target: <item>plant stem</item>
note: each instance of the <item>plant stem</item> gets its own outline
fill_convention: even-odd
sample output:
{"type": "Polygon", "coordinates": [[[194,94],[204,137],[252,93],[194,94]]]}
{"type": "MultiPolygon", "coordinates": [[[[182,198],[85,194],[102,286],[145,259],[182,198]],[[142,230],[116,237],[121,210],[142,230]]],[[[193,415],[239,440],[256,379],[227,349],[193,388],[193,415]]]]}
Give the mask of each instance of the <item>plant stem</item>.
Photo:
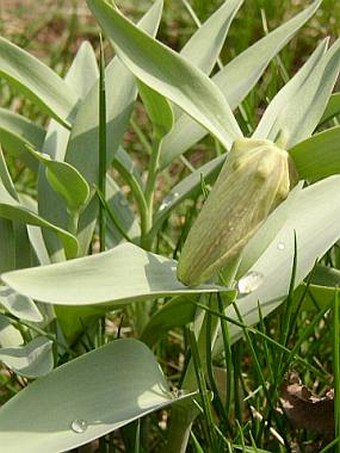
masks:
{"type": "Polygon", "coordinates": [[[141,223],[144,219],[144,225],[142,225],[142,230],[145,234],[142,236],[141,243],[142,247],[149,250],[151,247],[151,242],[149,233],[152,229],[153,217],[153,208],[155,187],[159,169],[160,146],[161,141],[156,141],[153,148],[150,158],[149,169],[147,181],[145,190],[146,212],[146,216],[141,219],[141,223]]]}
{"type": "MultiPolygon", "coordinates": [[[[191,426],[199,412],[191,410],[192,400],[186,400],[180,408],[176,404],[172,410],[171,419],[168,437],[168,442],[165,451],[167,453],[172,453],[185,452],[187,447],[191,426]],[[187,414],[183,415],[183,410],[187,410],[187,414]]],[[[211,319],[209,313],[204,313],[200,312],[200,319],[196,318],[195,322],[197,329],[197,346],[203,368],[204,374],[207,374],[207,341],[209,342],[211,351],[213,351],[218,332],[220,320],[218,316],[211,319]],[[207,338],[207,323],[210,323],[209,329],[211,337],[207,338]]],[[[191,357],[184,377],[182,387],[186,390],[194,392],[197,388],[195,364],[191,357]]],[[[224,275],[224,284],[231,287],[233,283],[240,260],[238,257],[224,275]]]]}
{"type": "MultiPolygon", "coordinates": [[[[104,200],[106,200],[106,169],[107,165],[106,158],[106,102],[105,79],[105,67],[103,45],[102,38],[100,34],[100,60],[99,91],[99,169],[98,186],[99,190],[102,195],[104,200]]],[[[100,251],[105,251],[105,244],[106,222],[105,210],[101,203],[99,206],[99,233],[100,251]]]]}

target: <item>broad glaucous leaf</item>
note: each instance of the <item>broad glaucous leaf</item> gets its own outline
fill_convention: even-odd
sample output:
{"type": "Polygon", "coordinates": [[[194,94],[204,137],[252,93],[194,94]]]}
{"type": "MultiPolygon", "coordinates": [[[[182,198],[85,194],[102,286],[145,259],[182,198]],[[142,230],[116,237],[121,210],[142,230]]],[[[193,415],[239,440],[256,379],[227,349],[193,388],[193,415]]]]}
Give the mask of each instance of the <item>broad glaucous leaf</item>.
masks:
{"type": "Polygon", "coordinates": [[[24,50],[3,38],[0,38],[0,76],[17,89],[49,115],[68,128],[73,120],[77,108],[78,98],[70,88],[54,71],[24,50]]]}
{"type": "Polygon", "coordinates": [[[2,348],[0,348],[0,360],[16,373],[31,378],[36,378],[48,374],[53,368],[53,355],[52,346],[53,342],[44,337],[40,336],[35,338],[29,343],[23,346],[17,346],[2,348]]]}
{"type": "MultiPolygon", "coordinates": [[[[212,79],[219,88],[227,100],[231,108],[235,109],[255,85],[272,59],[289,41],[304,23],[313,15],[320,5],[321,0],[316,0],[308,7],[284,24],[269,33],[261,39],[237,56],[223,68],[214,75],[212,79]]],[[[164,139],[161,150],[160,166],[163,170],[172,160],[180,155],[201,139],[207,134],[207,130],[188,116],[184,114],[176,122],[173,129],[164,139]]]]}
{"type": "Polygon", "coordinates": [[[184,397],[175,397],[170,391],[163,374],[151,351],[142,343],[132,339],[114,341],[57,368],[47,375],[38,379],[0,408],[0,442],[3,450],[7,453],[21,453],[24,444],[26,453],[36,453],[43,445],[44,451],[62,452],[68,451],[121,427],[151,412],[178,401],[184,397]]]}
{"type": "Polygon", "coordinates": [[[289,149],[302,140],[306,139],[311,135],[318,124],[326,107],[333,88],[338,76],[340,67],[340,37],[327,51],[328,39],[324,40],[317,48],[301,69],[292,78],[279,92],[270,103],[262,117],[253,135],[253,138],[263,138],[276,140],[281,132],[286,136],[286,148],[289,149]]]}
{"type": "Polygon", "coordinates": [[[20,319],[35,322],[41,322],[43,318],[39,310],[36,305],[32,299],[28,297],[18,293],[12,289],[5,286],[0,286],[0,302],[6,309],[10,313],[20,319]]]}
{"type": "Polygon", "coordinates": [[[60,263],[19,270],[3,274],[1,278],[9,286],[19,292],[41,302],[72,306],[98,304],[118,305],[164,296],[170,296],[194,293],[207,293],[221,291],[231,291],[227,288],[214,285],[207,285],[194,288],[189,288],[180,283],[176,278],[176,261],[144,250],[130,243],[125,243],[109,251],[60,263]]]}
{"type": "Polygon", "coordinates": [[[102,0],[88,0],[87,3],[103,30],[113,42],[118,55],[131,72],[144,83],[168,98],[205,127],[220,140],[225,147],[229,147],[235,138],[242,137],[242,133],[226,101],[217,86],[201,71],[175,52],[144,33],[136,27],[116,10],[102,0]]]}
{"type": "MultiPolygon", "coordinates": [[[[338,195],[340,186],[340,175],[329,177],[299,191],[294,196],[294,201],[290,205],[286,221],[274,239],[248,271],[258,276],[259,283],[254,290],[242,295],[236,302],[245,323],[251,325],[259,322],[259,313],[258,306],[260,302],[262,317],[266,316],[281,304],[288,292],[291,280],[293,257],[295,252],[294,239],[296,234],[297,247],[296,252],[297,259],[295,283],[297,287],[314,267],[316,259],[323,256],[326,252],[340,237],[340,229],[337,220],[340,215],[340,199],[338,195]],[[323,227],[327,225],[327,230],[323,227]]],[[[242,333],[239,327],[230,324],[230,333],[232,341],[236,341],[242,333]]],[[[289,196],[273,213],[273,217],[281,215],[280,210],[286,209],[285,204],[290,202],[289,196]]],[[[231,306],[226,309],[226,314],[234,319],[238,319],[234,310],[231,306]]],[[[257,234],[253,238],[253,245],[257,240],[257,234]]],[[[247,260],[245,248],[243,259],[247,260]]],[[[220,342],[217,351],[221,346],[220,342]]]]}

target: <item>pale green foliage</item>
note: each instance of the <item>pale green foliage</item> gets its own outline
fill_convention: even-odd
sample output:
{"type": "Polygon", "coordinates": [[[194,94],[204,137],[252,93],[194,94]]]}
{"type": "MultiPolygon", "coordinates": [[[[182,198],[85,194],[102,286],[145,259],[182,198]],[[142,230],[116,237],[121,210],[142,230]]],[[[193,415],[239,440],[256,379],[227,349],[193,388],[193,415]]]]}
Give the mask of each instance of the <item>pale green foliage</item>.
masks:
{"type": "MultiPolygon", "coordinates": [[[[325,40],[267,107],[252,138],[247,139],[233,112],[262,76],[269,63],[321,4],[318,0],[251,46],[211,77],[230,25],[242,2],[227,0],[193,36],[179,54],[155,40],[164,2],[157,0],[136,26],[103,0],[88,0],[88,5],[118,54],[105,67],[106,93],[106,147],[100,139],[104,130],[99,128],[99,73],[94,51],[88,42],[81,46],[64,80],[27,52],[0,38],[0,76],[52,119],[46,129],[16,113],[0,109],[0,145],[31,168],[37,181],[36,200],[21,192],[11,178],[4,155],[0,151],[0,229],[1,239],[0,268],[3,280],[0,321],[0,356],[5,364],[19,374],[39,378],[0,408],[0,443],[7,452],[36,451],[42,444],[47,451],[66,451],[88,442],[163,406],[177,402],[181,398],[171,392],[152,352],[138,340],[123,339],[95,349],[103,340],[96,327],[105,313],[126,307],[136,332],[148,345],[154,345],[169,329],[193,323],[204,369],[208,352],[215,359],[225,346],[216,319],[208,332],[209,320],[194,304],[214,299],[218,293],[225,306],[236,300],[246,323],[252,326],[265,316],[280,305],[290,290],[292,262],[297,255],[294,285],[300,291],[316,260],[339,240],[340,180],[339,126],[311,136],[316,126],[339,113],[338,97],[334,97],[326,108],[339,71],[339,40],[329,48],[325,40]],[[225,165],[197,224],[191,231],[181,259],[180,276],[187,284],[203,281],[243,250],[235,278],[244,279],[249,271],[261,276],[259,285],[251,293],[238,296],[233,278],[224,286],[185,287],[176,277],[176,261],[160,254],[155,245],[166,237],[160,230],[179,203],[200,193],[201,174],[212,185],[222,165],[225,165]],[[160,173],[174,158],[179,156],[209,132],[221,142],[225,152],[178,183],[159,203],[156,197],[160,173]],[[154,132],[147,145],[150,161],[142,171],[121,144],[139,91],[154,132]],[[107,215],[106,242],[101,245],[112,250],[88,256],[97,228],[99,198],[107,215]],[[298,173],[312,185],[299,184],[291,191],[288,160],[292,159],[298,173]],[[284,151],[273,144],[282,130],[289,137],[284,151]],[[99,153],[108,162],[106,181],[99,173],[99,153]],[[51,370],[53,360],[70,362],[51,370]],[[106,200],[97,190],[106,186],[106,200]],[[121,177],[113,179],[112,165],[121,177]],[[165,298],[172,300],[159,310],[165,298]],[[122,181],[129,195],[121,189],[122,181]],[[235,140],[234,148],[224,161],[235,140]],[[155,299],[152,315],[149,309],[155,299]]],[[[186,449],[186,433],[196,412],[187,401],[181,402],[186,421],[173,430],[169,445],[176,452],[186,449]]],[[[190,362],[183,383],[191,389],[197,388],[193,366],[190,362]]],[[[231,344],[241,336],[241,325],[229,324],[231,344]]],[[[238,319],[233,306],[225,308],[230,320],[238,319]]],[[[327,294],[332,296],[337,288],[328,281],[327,294]]],[[[314,285],[312,296],[326,295],[314,285]]],[[[178,251],[170,239],[167,246],[178,251]]]]}

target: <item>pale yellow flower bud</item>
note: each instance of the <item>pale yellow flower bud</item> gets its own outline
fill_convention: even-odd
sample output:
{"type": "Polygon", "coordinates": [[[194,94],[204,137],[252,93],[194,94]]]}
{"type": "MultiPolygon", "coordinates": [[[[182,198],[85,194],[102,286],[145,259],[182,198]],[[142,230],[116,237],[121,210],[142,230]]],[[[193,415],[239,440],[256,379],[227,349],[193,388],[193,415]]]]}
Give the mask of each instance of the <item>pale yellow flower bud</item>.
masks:
{"type": "Polygon", "coordinates": [[[288,195],[290,190],[297,181],[297,175],[288,153],[269,140],[245,139],[236,140],[208,197],[196,221],[190,231],[185,243],[178,263],[177,276],[180,281],[187,285],[198,285],[210,279],[214,273],[228,265],[232,261],[241,253],[244,247],[268,216],[288,195]]]}

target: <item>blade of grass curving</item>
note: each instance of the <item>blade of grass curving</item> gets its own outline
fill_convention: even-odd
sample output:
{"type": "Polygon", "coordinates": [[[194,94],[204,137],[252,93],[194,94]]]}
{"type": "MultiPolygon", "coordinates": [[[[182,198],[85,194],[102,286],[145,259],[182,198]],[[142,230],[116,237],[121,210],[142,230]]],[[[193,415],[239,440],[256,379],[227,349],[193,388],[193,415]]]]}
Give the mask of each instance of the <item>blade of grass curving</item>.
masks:
{"type": "Polygon", "coordinates": [[[68,85],[54,72],[48,67],[24,50],[11,43],[4,38],[0,38],[0,76],[26,96],[46,113],[52,117],[68,129],[73,121],[77,107],[78,99],[68,85]]]}
{"type": "Polygon", "coordinates": [[[229,148],[235,138],[242,137],[242,133],[227,103],[214,83],[198,69],[170,49],[145,34],[102,0],[88,0],[88,5],[103,29],[112,40],[119,56],[124,63],[134,75],[152,88],[171,100],[199,122],[218,138],[225,147],[229,148]]]}
{"type": "Polygon", "coordinates": [[[215,430],[210,399],[211,397],[206,386],[205,379],[205,373],[204,371],[206,367],[203,368],[200,357],[199,350],[193,327],[191,326],[189,329],[189,342],[191,351],[191,355],[192,359],[197,382],[197,385],[199,390],[200,402],[202,405],[204,417],[205,434],[207,442],[207,448],[212,451],[218,451],[217,447],[215,430]]]}
{"type": "MultiPolygon", "coordinates": [[[[207,312],[206,333],[205,352],[206,362],[206,366],[205,366],[207,382],[209,383],[209,388],[212,393],[213,402],[215,407],[215,411],[217,412],[222,424],[224,430],[226,430],[228,425],[228,417],[227,415],[219,393],[213,368],[213,360],[211,347],[212,345],[211,338],[213,338],[214,331],[213,333],[214,326],[212,322],[212,316],[207,312]]],[[[211,298],[208,304],[212,305],[213,302],[211,298]]]]}
{"type": "MultiPolygon", "coordinates": [[[[111,209],[109,204],[104,198],[103,194],[100,193],[102,192],[97,191],[97,195],[100,201],[100,205],[102,210],[103,210],[103,215],[108,217],[111,221],[115,228],[123,238],[129,242],[133,242],[129,236],[126,232],[124,227],[120,224],[120,219],[118,218],[117,217],[115,212],[111,209]]],[[[107,243],[107,236],[106,234],[104,235],[105,243],[107,243]]],[[[107,227],[105,228],[108,228],[108,224],[107,227]]]]}
{"type": "Polygon", "coordinates": [[[287,141],[286,148],[290,148],[300,141],[305,139],[310,136],[318,124],[326,106],[339,73],[340,65],[340,38],[335,42],[326,53],[328,40],[326,38],[317,48],[301,69],[297,73],[280,91],[271,102],[267,108],[262,118],[253,135],[254,138],[267,138],[272,140],[276,139],[281,131],[286,135],[287,141]]]}
{"type": "Polygon", "coordinates": [[[340,155],[339,151],[340,135],[340,127],[334,127],[321,132],[299,143],[289,150],[294,161],[300,178],[312,181],[315,181],[327,177],[331,175],[340,173],[340,155]]]}
{"type": "MultiPolygon", "coordinates": [[[[255,85],[272,59],[289,41],[304,23],[313,15],[320,5],[321,0],[316,0],[311,5],[281,26],[274,30],[251,46],[235,58],[213,77],[212,79],[220,89],[230,105],[231,109],[235,109],[255,85]]],[[[162,145],[161,158],[160,165],[163,170],[172,160],[180,155],[206,135],[207,131],[186,115],[182,115],[180,119],[176,122],[172,131],[165,138],[162,145]]]]}
{"type": "MultiPolygon", "coordinates": [[[[285,352],[289,355],[293,352],[292,351],[261,331],[238,320],[233,317],[228,316],[207,307],[207,306],[197,302],[194,304],[199,308],[210,313],[212,315],[217,316],[226,321],[232,325],[237,327],[241,329],[245,329],[254,335],[258,336],[274,346],[276,348],[285,352]]],[[[317,376],[322,376],[322,373],[305,359],[299,356],[297,352],[294,349],[294,359],[300,363],[312,372],[317,376]]],[[[317,315],[321,317],[318,321],[323,317],[325,313],[328,309],[328,306],[322,313],[317,315]]],[[[235,350],[232,355],[234,360],[235,356],[235,350]]],[[[312,334],[309,330],[308,335],[312,334]]],[[[316,327],[313,325],[313,329],[316,327]]],[[[235,344],[235,340],[232,340],[235,344]]],[[[241,353],[240,357],[243,355],[241,353]]]]}

